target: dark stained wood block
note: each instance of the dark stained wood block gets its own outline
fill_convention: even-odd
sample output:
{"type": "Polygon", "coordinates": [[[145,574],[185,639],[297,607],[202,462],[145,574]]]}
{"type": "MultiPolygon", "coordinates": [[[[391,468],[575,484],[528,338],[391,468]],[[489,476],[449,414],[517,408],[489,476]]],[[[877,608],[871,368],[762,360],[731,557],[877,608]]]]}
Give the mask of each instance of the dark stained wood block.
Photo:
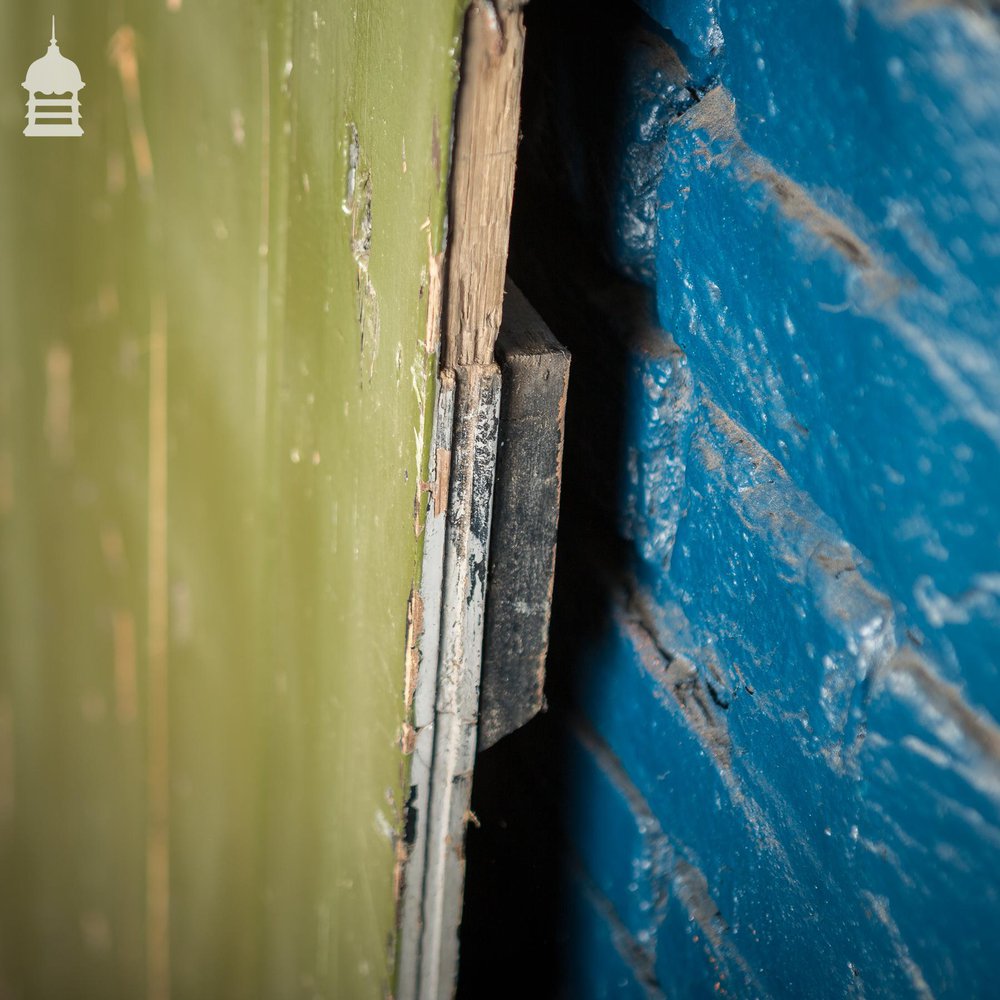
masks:
{"type": "Polygon", "coordinates": [[[500,423],[492,518],[480,701],[479,748],[484,750],[529,721],[542,707],[556,547],[566,401],[570,358],[520,291],[508,280],[496,356],[502,375],[500,423]]]}

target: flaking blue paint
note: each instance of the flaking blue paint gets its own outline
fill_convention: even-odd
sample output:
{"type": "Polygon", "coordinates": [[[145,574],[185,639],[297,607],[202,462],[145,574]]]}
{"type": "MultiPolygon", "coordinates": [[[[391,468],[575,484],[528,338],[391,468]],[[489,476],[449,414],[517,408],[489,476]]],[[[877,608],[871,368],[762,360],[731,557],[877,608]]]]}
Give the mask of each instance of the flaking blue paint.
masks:
{"type": "MultiPolygon", "coordinates": [[[[583,880],[612,918],[588,923],[590,938],[641,931],[657,988],[669,995],[924,997],[988,995],[994,979],[993,941],[1000,932],[1000,313],[1000,24],[984,5],[879,0],[788,4],[776,0],[646,3],[649,29],[627,58],[612,173],[595,184],[582,168],[572,178],[591,215],[611,210],[610,252],[621,270],[654,289],[659,333],[644,330],[628,354],[618,529],[632,545],[631,583],[620,590],[611,625],[579,664],[579,706],[590,733],[580,751],[598,763],[574,768],[573,815],[618,817],[613,825],[574,821],[583,880]],[[620,813],[626,808],[655,822],[661,859],[647,870],[668,884],[667,901],[636,920],[638,902],[656,896],[654,884],[622,888],[622,859],[649,857],[649,844],[620,813]]],[[[566,135],[570,155],[586,146],[583,117],[566,135]]],[[[592,969],[601,958],[580,939],[576,958],[592,969]]]]}

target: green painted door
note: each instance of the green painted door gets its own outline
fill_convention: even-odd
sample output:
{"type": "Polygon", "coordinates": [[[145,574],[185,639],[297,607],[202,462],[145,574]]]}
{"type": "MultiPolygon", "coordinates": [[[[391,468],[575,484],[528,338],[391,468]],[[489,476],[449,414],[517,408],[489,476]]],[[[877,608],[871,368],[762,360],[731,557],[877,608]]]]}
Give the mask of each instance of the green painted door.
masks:
{"type": "Polygon", "coordinates": [[[436,358],[442,247],[461,6],[459,0],[398,4],[368,0],[201,0],[53,0],[53,7],[1,0],[0,140],[0,997],[380,997],[392,988],[406,758],[403,751],[409,596],[419,577],[420,532],[436,358]],[[24,137],[24,72],[48,47],[53,12],[62,53],[81,69],[82,138],[24,137]]]}

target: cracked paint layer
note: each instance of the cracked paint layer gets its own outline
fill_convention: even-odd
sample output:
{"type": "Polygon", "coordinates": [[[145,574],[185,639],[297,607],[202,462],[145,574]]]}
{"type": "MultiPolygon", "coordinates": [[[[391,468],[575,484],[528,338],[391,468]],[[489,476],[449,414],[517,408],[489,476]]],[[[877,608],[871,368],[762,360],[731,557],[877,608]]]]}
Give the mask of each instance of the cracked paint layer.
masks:
{"type": "MultiPolygon", "coordinates": [[[[610,41],[617,91],[597,116],[588,60],[574,70],[567,56],[551,74],[563,98],[556,125],[566,184],[598,250],[656,298],[645,319],[602,306],[621,343],[621,366],[608,365],[609,411],[618,415],[613,519],[626,550],[610,574],[595,556],[593,574],[606,580],[608,621],[574,663],[573,702],[594,737],[584,741],[574,808],[612,810],[608,758],[615,760],[620,810],[681,848],[691,878],[669,891],[712,918],[703,926],[691,915],[684,934],[635,911],[670,874],[650,860],[650,882],[618,878],[626,857],[640,867],[654,855],[623,819],[616,835],[598,833],[593,811],[573,827],[581,898],[592,901],[577,950],[582,996],[613,967],[637,987],[681,995],[706,988],[729,996],[943,996],[982,993],[993,983],[992,939],[1000,929],[1000,586],[1000,372],[996,323],[1000,294],[1000,31],[992,5],[871,0],[792,5],[766,0],[647,2],[634,28],[610,41]]],[[[583,335],[570,345],[581,368],[608,349],[583,335]]],[[[595,511],[610,492],[595,485],[595,511]]]]}

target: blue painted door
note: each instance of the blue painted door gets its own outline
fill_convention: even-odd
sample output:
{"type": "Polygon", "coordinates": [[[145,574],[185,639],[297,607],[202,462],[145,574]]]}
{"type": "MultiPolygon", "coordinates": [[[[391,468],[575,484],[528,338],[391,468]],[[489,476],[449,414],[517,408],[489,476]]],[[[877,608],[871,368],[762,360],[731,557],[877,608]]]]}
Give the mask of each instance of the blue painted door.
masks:
{"type": "Polygon", "coordinates": [[[646,0],[643,13],[587,12],[570,5],[528,21],[528,92],[512,251],[514,274],[574,353],[549,726],[563,750],[553,779],[562,790],[566,879],[558,933],[565,959],[557,979],[571,996],[965,997],[993,995],[1000,905],[1000,31],[994,4],[889,0],[646,0]]]}

